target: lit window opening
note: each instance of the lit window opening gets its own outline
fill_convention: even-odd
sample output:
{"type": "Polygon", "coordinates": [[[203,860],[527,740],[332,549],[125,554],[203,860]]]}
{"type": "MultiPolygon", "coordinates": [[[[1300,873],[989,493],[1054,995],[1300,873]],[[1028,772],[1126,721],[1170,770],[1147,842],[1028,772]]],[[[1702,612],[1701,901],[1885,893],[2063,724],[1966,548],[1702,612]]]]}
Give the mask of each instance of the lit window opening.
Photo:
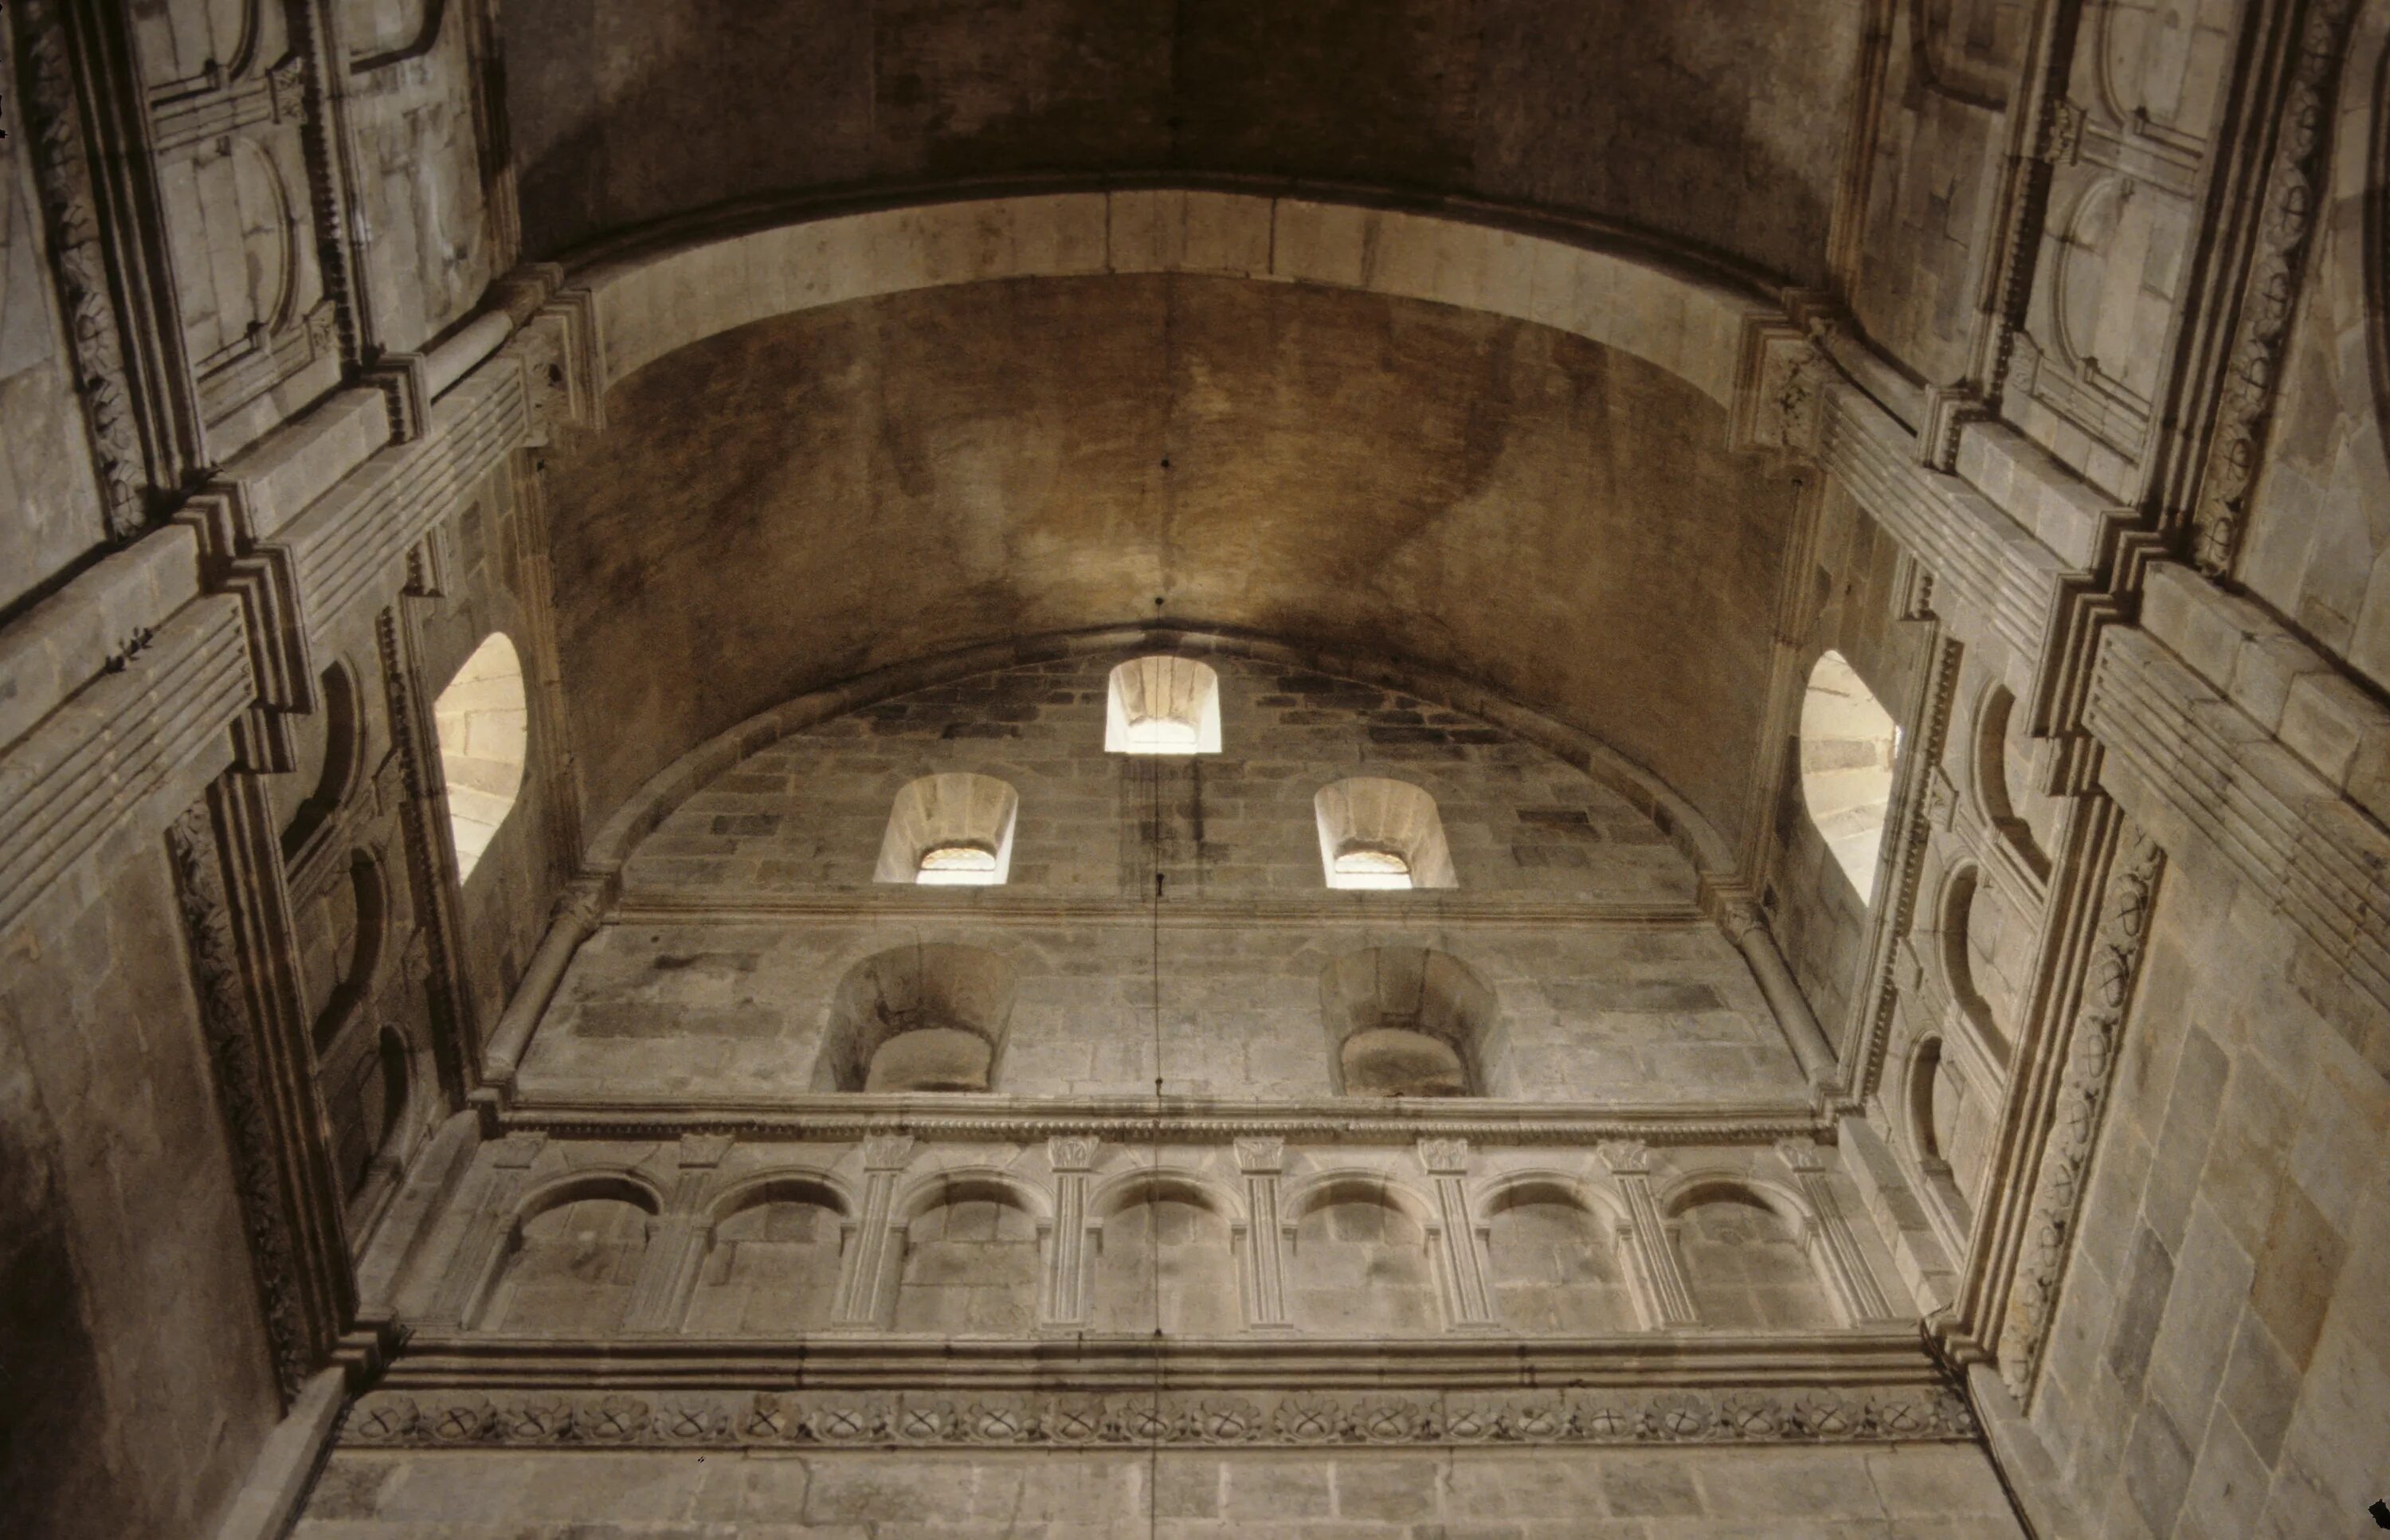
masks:
{"type": "Polygon", "coordinates": [[[1415,886],[1409,862],[1400,852],[1355,844],[1339,851],[1331,866],[1330,886],[1344,889],[1407,890],[1415,886]]]}
{"type": "Polygon", "coordinates": [[[1218,681],[1214,671],[1201,662],[1167,655],[1153,655],[1126,661],[1111,671],[1108,694],[1105,748],[1108,752],[1156,755],[1188,755],[1220,752],[1221,734],[1218,681]]]}
{"type": "Polygon", "coordinates": [[[921,855],[916,879],[921,885],[992,885],[1000,881],[996,853],[991,849],[970,843],[952,843],[934,846],[921,855]]]}

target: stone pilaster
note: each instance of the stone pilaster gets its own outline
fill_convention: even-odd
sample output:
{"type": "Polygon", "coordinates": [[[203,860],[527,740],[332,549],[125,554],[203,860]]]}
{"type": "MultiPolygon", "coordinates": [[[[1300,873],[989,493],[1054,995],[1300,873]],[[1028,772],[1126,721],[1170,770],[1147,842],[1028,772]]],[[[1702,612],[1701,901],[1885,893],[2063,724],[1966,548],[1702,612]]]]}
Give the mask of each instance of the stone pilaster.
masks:
{"type": "Polygon", "coordinates": [[[1463,1329],[1492,1329],[1499,1325],[1485,1268],[1484,1256],[1469,1207],[1465,1186],[1470,1152],[1466,1138],[1423,1138],[1417,1143],[1417,1156],[1433,1182],[1440,1220],[1440,1238],[1448,1292],[1446,1312],[1454,1327],[1463,1329]]]}
{"type": "Polygon", "coordinates": [[[861,1213],[855,1221],[854,1244],[848,1248],[846,1264],[842,1272],[832,1320],[841,1327],[858,1328],[877,1326],[885,1313],[892,1259],[890,1248],[894,1193],[901,1174],[911,1159],[915,1140],[906,1135],[879,1135],[865,1139],[861,1148],[866,1175],[861,1213]]]}
{"type": "Polygon", "coordinates": [[[517,1209],[529,1170],[545,1146],[544,1135],[517,1133],[489,1144],[477,1188],[469,1200],[470,1216],[423,1322],[428,1326],[459,1328],[469,1325],[495,1279],[512,1238],[517,1209]]]}
{"type": "Polygon", "coordinates": [[[1284,1277],[1286,1238],[1279,1209],[1279,1187],[1284,1162],[1284,1140],[1272,1136],[1237,1138],[1233,1154],[1245,1178],[1248,1219],[1244,1238],[1247,1266],[1244,1271],[1245,1313],[1248,1325],[1256,1328],[1289,1328],[1292,1324],[1288,1313],[1284,1277]]]}
{"type": "Polygon", "coordinates": [[[705,1192],[733,1142],[727,1135],[687,1134],[680,1138],[676,1176],[669,1202],[649,1240],[624,1318],[626,1332],[676,1330],[705,1251],[709,1227],[702,1206],[705,1192]]]}
{"type": "Polygon", "coordinates": [[[1046,1272],[1047,1297],[1042,1314],[1045,1325],[1070,1328],[1085,1327],[1088,1319],[1089,1255],[1086,1201],[1093,1165],[1101,1145],[1096,1137],[1084,1136],[1056,1136],[1047,1141],[1054,1176],[1055,1214],[1046,1272]]]}
{"type": "Polygon", "coordinates": [[[1865,1260],[1850,1225],[1827,1175],[1825,1161],[1814,1143],[1785,1139],[1776,1148],[1792,1174],[1811,1215],[1809,1245],[1813,1260],[1854,1323],[1865,1323],[1887,1318],[1892,1311],[1865,1260]]]}
{"type": "Polygon", "coordinates": [[[1661,1327],[1698,1325],[1697,1313],[1678,1257],[1650,1186],[1650,1151],[1643,1144],[1628,1141],[1615,1141],[1600,1146],[1599,1156],[1625,1200],[1630,1220],[1622,1239],[1630,1263],[1630,1275],[1638,1282],[1651,1325],[1661,1327]]]}

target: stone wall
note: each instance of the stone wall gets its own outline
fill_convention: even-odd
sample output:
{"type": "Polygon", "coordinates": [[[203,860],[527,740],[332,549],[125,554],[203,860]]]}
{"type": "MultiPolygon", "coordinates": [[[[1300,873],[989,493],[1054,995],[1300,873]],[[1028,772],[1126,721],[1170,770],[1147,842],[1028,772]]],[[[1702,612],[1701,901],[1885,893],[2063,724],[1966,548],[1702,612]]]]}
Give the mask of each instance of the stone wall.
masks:
{"type": "Polygon", "coordinates": [[[2032,1417],[2089,1521],[2112,1535],[2289,1536],[2360,1533],[2366,1506],[2379,1497],[2381,1434],[2390,1410],[2390,1200],[2379,1177],[2390,1150],[2390,1012],[2348,986],[2336,962],[2282,923],[2265,896],[2194,845],[2169,866],[2159,892],[2141,989],[2132,1013],[2032,1417]]]}
{"type": "Polygon", "coordinates": [[[1333,961],[1370,947],[1419,947],[1450,956],[1492,989],[1496,1008],[1473,1027],[1481,1096],[1619,1103],[1781,1095],[1799,1084],[1792,1054],[1742,956],[1698,910],[1691,864],[1619,790],[1478,719],[1391,690],[1217,653],[1222,751],[1171,759],[1105,751],[1106,683],[1125,654],[1109,653],[987,674],[914,693],[792,735],[741,760],[675,809],[628,861],[623,912],[584,944],[524,1062],[519,1086],[533,1097],[732,1100],[794,1094],[826,1084],[820,1063],[834,994],[850,969],[891,945],[984,946],[1018,971],[995,1087],[1011,1096],[1169,1095],[1266,1098],[1328,1097],[1335,1081],[1324,975],[1333,961]],[[919,777],[958,770],[998,778],[1019,794],[1008,881],[999,888],[923,889],[872,880],[897,792],[919,777]],[[1458,886],[1406,894],[1328,891],[1314,796],[1349,776],[1393,776],[1433,795],[1458,886]]]}
{"type": "Polygon", "coordinates": [[[336,1455],[311,1499],[296,1540],[398,1540],[435,1533],[460,1540],[557,1540],[602,1522],[629,1534],[927,1536],[996,1534],[1025,1540],[1153,1533],[1181,1540],[1233,1535],[1281,1540],[1331,1534],[1344,1540],[1418,1540],[1458,1533],[1510,1540],[1680,1540],[1752,1531],[1818,1540],[2009,1540],[2022,1534],[1980,1450],[1913,1444],[1869,1449],[1603,1451],[1284,1452],[1241,1454],[1126,1451],[1011,1454],[987,1452],[713,1456],[687,1454],[393,1454],[354,1449],[336,1455]]]}
{"type": "Polygon", "coordinates": [[[121,842],[81,903],[65,892],[6,936],[0,956],[0,1355],[12,1392],[0,1399],[0,1508],[25,1534],[84,1536],[203,1533],[223,1508],[281,1408],[215,1082],[186,969],[186,943],[163,844],[121,842]]]}

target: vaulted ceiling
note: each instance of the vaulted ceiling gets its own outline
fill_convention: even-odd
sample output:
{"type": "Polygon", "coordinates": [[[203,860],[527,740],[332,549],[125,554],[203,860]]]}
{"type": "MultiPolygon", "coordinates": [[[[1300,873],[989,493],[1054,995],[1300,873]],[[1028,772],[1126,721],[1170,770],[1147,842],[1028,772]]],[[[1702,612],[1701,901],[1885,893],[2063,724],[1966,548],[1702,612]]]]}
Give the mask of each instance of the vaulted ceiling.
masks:
{"type": "Polygon", "coordinates": [[[597,274],[713,243],[722,252],[605,299],[609,430],[550,456],[560,631],[590,817],[600,821],[680,752],[800,692],[963,646],[1159,619],[1408,661],[1478,684],[1602,739],[1660,777],[1729,840],[1740,835],[1764,730],[1775,606],[1794,493],[1781,468],[1727,449],[1737,303],[1823,277],[1863,8],[1839,0],[1386,0],[1314,6],[1212,0],[1148,5],[1099,0],[513,0],[505,7],[510,122],[529,248],[597,274]],[[1336,185],[1330,198],[1408,205],[1483,231],[1542,219],[1543,245],[1428,257],[1429,267],[1508,263],[1517,294],[1558,273],[1603,326],[1546,316],[1549,304],[1460,299],[1368,270],[1383,253],[1362,236],[1354,292],[1286,272],[1277,224],[1240,278],[1189,251],[1143,267],[1119,263],[1122,211],[1107,204],[1097,261],[1038,263],[997,202],[896,254],[867,243],[735,251],[741,231],[785,230],[829,212],[1090,182],[1258,191],[1336,185]],[[1022,242],[1022,259],[938,276],[887,274],[953,239],[1022,242]],[[1694,301],[1570,268],[1550,239],[1693,284],[1694,301]],[[830,297],[794,295],[842,259],[854,271],[830,297]]]}
{"type": "Polygon", "coordinates": [[[1356,183],[1536,205],[1641,228],[1805,284],[1820,282],[1866,6],[1847,0],[509,0],[504,8],[508,114],[529,245],[550,255],[606,233],[733,200],[899,182],[1071,173],[1233,173],[1356,183]]]}

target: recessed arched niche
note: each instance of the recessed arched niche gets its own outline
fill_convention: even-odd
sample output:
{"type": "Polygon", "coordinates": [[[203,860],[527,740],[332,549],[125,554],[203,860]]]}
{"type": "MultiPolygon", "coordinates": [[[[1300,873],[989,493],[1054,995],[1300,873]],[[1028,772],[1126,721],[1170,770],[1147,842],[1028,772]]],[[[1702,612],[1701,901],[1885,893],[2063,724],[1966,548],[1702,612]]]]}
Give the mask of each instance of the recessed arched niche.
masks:
{"type": "Polygon", "coordinates": [[[1109,1195],[1097,1217],[1090,1270],[1090,1327],[1099,1333],[1209,1337],[1230,1335],[1241,1328],[1240,1291],[1230,1217],[1217,1195],[1190,1181],[1155,1174],[1109,1195]]]}
{"type": "Polygon", "coordinates": [[[832,1318],[847,1220],[846,1206],[837,1192],[818,1178],[792,1175],[772,1178],[739,1190],[722,1206],[709,1232],[706,1251],[683,1318],[683,1329],[696,1335],[790,1335],[827,1327],[832,1318]]]}
{"type": "Polygon", "coordinates": [[[1986,882],[1972,865],[1954,873],[1946,889],[1941,910],[1940,936],[1942,962],[1952,999],[1979,1039],[1981,1050],[2004,1067],[2011,1052],[2009,1024],[2013,1008],[2012,989],[2003,969],[2013,967],[2013,955],[2030,941],[2020,930],[2025,919],[1994,884],[1986,882]]]}
{"type": "Polygon", "coordinates": [[[644,1262],[656,1206],[654,1197],[634,1181],[619,1177],[592,1177],[546,1197],[518,1222],[509,1255],[479,1322],[483,1330],[591,1337],[621,1328],[644,1262]]]}
{"type": "Polygon", "coordinates": [[[834,993],[816,1072],[816,1089],[869,1092],[985,1091],[993,1087],[1017,989],[1018,972],[1009,961],[988,949],[957,943],[928,943],[890,949],[865,959],[847,971],[834,993]]]}
{"type": "Polygon", "coordinates": [[[433,711],[460,881],[469,879],[519,799],[527,757],[528,712],[520,657],[507,635],[495,632],[486,636],[437,697],[433,711]]]}
{"type": "Polygon", "coordinates": [[[1357,1177],[1330,1181],[1304,1197],[1298,1206],[1288,1261],[1290,1307],[1296,1325],[1326,1336],[1380,1336],[1433,1332],[1441,1328],[1441,1314],[1427,1211],[1415,1196],[1376,1178],[1357,1177]]]}
{"type": "Polygon", "coordinates": [[[293,812],[279,838],[285,862],[295,861],[354,793],[365,754],[366,716],[353,677],[344,663],[336,661],[323,671],[318,682],[318,707],[301,748],[301,769],[315,768],[310,790],[293,812]]]}
{"type": "Polygon", "coordinates": [[[1132,659],[1112,670],[1108,688],[1105,748],[1108,752],[1147,755],[1182,755],[1220,752],[1222,740],[1218,679],[1214,669],[1199,661],[1165,653],[1132,659]]]}
{"type": "Polygon", "coordinates": [[[336,882],[322,899],[325,909],[321,929],[311,944],[327,950],[309,959],[311,975],[332,980],[314,1024],[314,1039],[320,1053],[329,1048],[366,1007],[377,983],[390,920],[386,879],[376,854],[360,849],[352,854],[345,882],[336,882]]]}
{"type": "Polygon", "coordinates": [[[1457,886],[1457,879],[1434,799],[1420,787],[1385,777],[1356,776],[1323,787],[1314,799],[1325,883],[1330,889],[1368,890],[1446,889],[1457,886]]]}
{"type": "Polygon", "coordinates": [[[948,772],[918,778],[900,789],[893,802],[874,876],[877,882],[944,886],[990,886],[1005,884],[1009,875],[1019,800],[1013,786],[1000,779],[974,773],[948,772]]]}
{"type": "Polygon", "coordinates": [[[1839,869],[1848,878],[1863,905],[1872,901],[1880,849],[1893,786],[1899,731],[1894,719],[1841,653],[1828,649],[1813,665],[1804,699],[1799,730],[1800,783],[1805,809],[1839,869]]]}
{"type": "Polygon", "coordinates": [[[1940,1207],[1954,1238],[1962,1238],[1972,1226],[1974,1202],[1985,1167],[1988,1110],[1972,1092],[1966,1081],[1946,1059],[1941,1039],[1927,1036],[1911,1049],[1908,1078],[1908,1133],[1927,1193],[1940,1207]]]}
{"type": "Polygon", "coordinates": [[[1566,1183],[1537,1181],[1514,1184],[1496,1193],[1485,1204],[1489,1274],[1503,1323],[1516,1331],[1536,1334],[1591,1335],[1636,1329],[1639,1325],[1630,1290],[1612,1241],[1616,1225],[1566,1183]]]}
{"type": "Polygon", "coordinates": [[[2036,877],[2046,879],[2051,866],[2045,841],[2022,813],[2016,789],[2020,769],[2029,762],[2031,748],[2010,690],[1996,683],[1986,689],[1976,723],[1973,778],[1984,815],[1995,831],[2036,877]]]}
{"type": "Polygon", "coordinates": [[[1675,1198],[1667,1209],[1700,1325],[1732,1329],[1810,1329],[1835,1327],[1840,1321],[1811,1258],[1805,1239],[1806,1220],[1783,1202],[1735,1181],[1701,1182],[1675,1198]]]}
{"type": "Polygon", "coordinates": [[[922,1199],[906,1223],[893,1327],[898,1331],[946,1337],[1026,1336],[1035,1328],[1043,1254],[1040,1216],[1010,1183],[991,1177],[963,1176],[945,1179],[922,1199]]]}
{"type": "Polygon", "coordinates": [[[1489,1095],[1503,1071],[1496,992],[1471,969],[1447,954],[1422,947],[1395,945],[1368,948],[1337,959],[1322,974],[1321,999],[1328,1041],[1331,1086],[1339,1095],[1382,1098],[1489,1095]]]}

